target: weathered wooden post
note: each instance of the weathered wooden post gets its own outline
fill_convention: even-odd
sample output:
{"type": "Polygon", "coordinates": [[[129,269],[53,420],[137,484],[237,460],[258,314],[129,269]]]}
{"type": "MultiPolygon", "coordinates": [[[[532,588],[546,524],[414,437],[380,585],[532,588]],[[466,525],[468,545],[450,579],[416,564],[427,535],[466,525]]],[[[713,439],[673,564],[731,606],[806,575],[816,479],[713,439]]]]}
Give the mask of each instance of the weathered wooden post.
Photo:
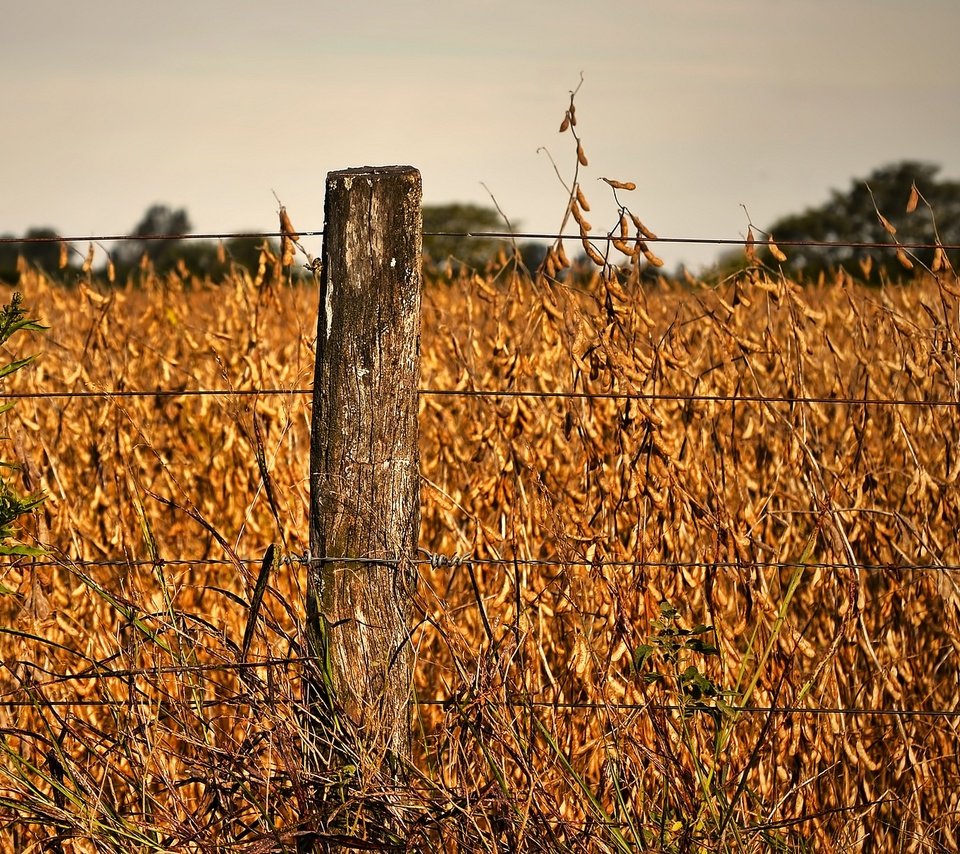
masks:
{"type": "Polygon", "coordinates": [[[327,178],[310,463],[310,550],[307,590],[307,631],[311,652],[319,662],[308,682],[313,751],[311,765],[324,775],[346,768],[356,783],[398,781],[409,750],[412,653],[409,636],[419,521],[418,405],[422,221],[420,172],[399,166],[332,171],[327,178]]]}

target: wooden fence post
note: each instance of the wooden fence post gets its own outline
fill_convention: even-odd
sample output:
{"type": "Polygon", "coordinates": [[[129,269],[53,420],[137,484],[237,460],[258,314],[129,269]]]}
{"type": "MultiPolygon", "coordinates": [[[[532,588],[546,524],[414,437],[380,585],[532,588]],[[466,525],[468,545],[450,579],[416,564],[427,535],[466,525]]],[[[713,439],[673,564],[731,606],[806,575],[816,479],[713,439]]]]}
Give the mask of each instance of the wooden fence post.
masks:
{"type": "Polygon", "coordinates": [[[311,715],[312,766],[322,774],[346,767],[357,782],[401,780],[403,761],[409,754],[412,653],[409,635],[419,529],[418,405],[422,221],[420,172],[399,166],[332,171],[327,177],[310,464],[310,551],[307,588],[307,635],[311,653],[318,661],[306,688],[311,715]]]}

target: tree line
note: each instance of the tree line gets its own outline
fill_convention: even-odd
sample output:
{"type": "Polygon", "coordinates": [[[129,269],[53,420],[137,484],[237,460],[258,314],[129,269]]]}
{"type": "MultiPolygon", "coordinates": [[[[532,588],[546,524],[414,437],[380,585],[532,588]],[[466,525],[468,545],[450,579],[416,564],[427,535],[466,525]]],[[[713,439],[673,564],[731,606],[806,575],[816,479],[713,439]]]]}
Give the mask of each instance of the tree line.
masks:
{"type": "MultiPolygon", "coordinates": [[[[779,243],[788,244],[785,262],[763,246],[758,253],[759,260],[798,280],[816,280],[819,275],[842,268],[867,281],[904,278],[908,271],[894,260],[892,250],[862,247],[802,245],[806,243],[876,243],[892,245],[894,232],[898,242],[960,244],[960,182],[941,178],[939,165],[906,159],[874,170],[865,177],[853,179],[846,190],[832,190],[826,203],[776,220],[766,230],[779,243]]],[[[125,241],[117,243],[110,256],[116,280],[124,281],[144,263],[160,274],[175,270],[194,276],[222,279],[236,265],[256,271],[265,249],[275,257],[280,253],[277,243],[258,236],[238,236],[219,242],[193,239],[155,239],[160,235],[187,235],[193,227],[186,209],[156,203],[147,210],[125,241]]],[[[455,236],[467,232],[505,231],[505,221],[497,211],[477,204],[424,205],[423,210],[424,233],[425,263],[438,269],[450,265],[482,269],[501,252],[514,250],[508,240],[455,236]]],[[[84,257],[75,247],[65,260],[58,233],[50,227],[31,228],[24,237],[50,239],[46,242],[0,244],[0,280],[16,283],[18,258],[67,280],[82,267],[84,257]]],[[[545,247],[537,242],[523,242],[517,247],[525,267],[535,270],[545,254],[545,247]]],[[[742,265],[742,251],[718,258],[717,271],[733,271],[742,265]]],[[[911,250],[916,262],[929,266],[933,261],[935,249],[911,250]]]]}
{"type": "MultiPolygon", "coordinates": [[[[258,268],[264,248],[275,256],[279,255],[279,242],[260,236],[237,236],[218,241],[175,237],[190,234],[194,227],[185,208],[174,208],[165,204],[153,204],[123,241],[116,244],[109,256],[116,279],[123,280],[147,261],[154,271],[163,274],[176,269],[188,274],[217,280],[229,273],[234,264],[252,271],[258,268]]],[[[442,205],[424,205],[423,210],[424,233],[442,235],[424,237],[424,252],[426,263],[438,267],[448,262],[470,268],[483,269],[509,242],[502,239],[476,239],[455,234],[504,231],[504,223],[497,211],[478,205],[454,203],[442,205]]],[[[29,229],[23,237],[36,242],[0,244],[0,280],[16,282],[18,258],[51,274],[60,271],[65,278],[82,267],[84,256],[78,247],[72,247],[64,264],[64,246],[57,231],[49,227],[29,229]]],[[[546,250],[537,243],[524,243],[520,248],[524,261],[536,267],[546,250]]]]}
{"type": "MultiPolygon", "coordinates": [[[[873,170],[866,178],[854,179],[846,190],[834,190],[824,204],[784,217],[771,225],[770,230],[777,241],[883,244],[933,244],[960,245],[960,181],[939,178],[940,167],[932,163],[906,160],[873,170]]],[[[872,282],[885,278],[897,280],[914,275],[887,249],[841,246],[794,245],[784,249],[788,259],[781,266],[796,279],[809,280],[842,267],[855,276],[872,282]]],[[[908,250],[916,261],[929,269],[934,259],[935,248],[908,250]]],[[[776,263],[767,249],[760,256],[770,263],[776,263]]]]}

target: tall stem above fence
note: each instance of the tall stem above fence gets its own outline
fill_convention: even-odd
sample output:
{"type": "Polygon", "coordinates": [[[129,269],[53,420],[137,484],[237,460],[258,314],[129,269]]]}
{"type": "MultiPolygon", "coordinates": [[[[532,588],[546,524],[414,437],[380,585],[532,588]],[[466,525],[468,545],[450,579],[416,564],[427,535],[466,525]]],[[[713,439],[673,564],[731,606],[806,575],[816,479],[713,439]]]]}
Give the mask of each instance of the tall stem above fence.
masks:
{"type": "Polygon", "coordinates": [[[311,652],[320,662],[307,686],[312,715],[314,757],[319,769],[345,762],[366,780],[389,773],[392,778],[409,752],[409,704],[413,657],[409,636],[419,521],[418,385],[419,381],[421,262],[421,177],[416,169],[401,166],[333,171],[327,177],[310,464],[310,549],[314,559],[309,565],[307,591],[307,629],[311,652]]]}

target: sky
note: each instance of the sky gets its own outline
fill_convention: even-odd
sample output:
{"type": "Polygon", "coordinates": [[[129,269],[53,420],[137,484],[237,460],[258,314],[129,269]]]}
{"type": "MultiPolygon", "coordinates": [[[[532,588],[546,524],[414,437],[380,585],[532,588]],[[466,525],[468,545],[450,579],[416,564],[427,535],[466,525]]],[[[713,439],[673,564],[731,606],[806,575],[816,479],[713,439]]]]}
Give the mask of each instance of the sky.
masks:
{"type": "MultiPolygon", "coordinates": [[[[763,229],[780,217],[821,203],[879,166],[909,158],[938,163],[943,177],[960,178],[960,65],[954,48],[960,13],[958,0],[671,0],[454,2],[450,0],[331,2],[219,0],[86,0],[82,3],[34,1],[4,4],[0,34],[0,233],[23,234],[29,227],[50,226],[65,236],[130,232],[153,202],[186,208],[196,232],[276,230],[277,195],[300,231],[321,229],[326,172],[355,166],[409,164],[422,171],[425,203],[495,203],[522,230],[556,232],[563,218],[567,195],[544,147],[567,182],[576,164],[570,137],[557,132],[572,91],[584,76],[576,101],[579,132],[590,164],[579,173],[595,230],[604,233],[618,222],[615,203],[601,176],[637,183],[624,201],[660,237],[735,238],[745,235],[749,219],[763,229]]],[[[660,243],[656,248],[669,267],[683,262],[696,271],[718,256],[717,246],[660,243]]]]}

